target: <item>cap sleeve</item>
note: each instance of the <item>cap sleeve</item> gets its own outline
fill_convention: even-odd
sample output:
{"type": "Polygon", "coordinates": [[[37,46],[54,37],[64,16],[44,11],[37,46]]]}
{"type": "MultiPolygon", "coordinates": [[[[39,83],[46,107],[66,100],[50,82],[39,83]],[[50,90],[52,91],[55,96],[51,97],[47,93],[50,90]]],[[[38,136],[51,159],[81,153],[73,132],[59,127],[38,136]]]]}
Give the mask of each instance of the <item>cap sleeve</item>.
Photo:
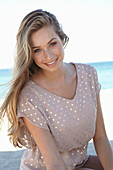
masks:
{"type": "Polygon", "coordinates": [[[93,67],[92,67],[94,79],[94,83],[95,87],[96,96],[98,96],[101,88],[101,85],[98,80],[97,70],[93,67]]]}
{"type": "Polygon", "coordinates": [[[38,106],[34,104],[33,99],[26,98],[26,97],[21,95],[19,99],[19,100],[17,108],[18,120],[20,123],[20,128],[19,137],[20,143],[24,146],[28,148],[32,148],[36,146],[36,144],[32,136],[26,126],[22,118],[23,117],[24,117],[28,120],[34,125],[41,128],[45,129],[49,131],[49,130],[46,119],[44,115],[38,107],[38,106]]]}

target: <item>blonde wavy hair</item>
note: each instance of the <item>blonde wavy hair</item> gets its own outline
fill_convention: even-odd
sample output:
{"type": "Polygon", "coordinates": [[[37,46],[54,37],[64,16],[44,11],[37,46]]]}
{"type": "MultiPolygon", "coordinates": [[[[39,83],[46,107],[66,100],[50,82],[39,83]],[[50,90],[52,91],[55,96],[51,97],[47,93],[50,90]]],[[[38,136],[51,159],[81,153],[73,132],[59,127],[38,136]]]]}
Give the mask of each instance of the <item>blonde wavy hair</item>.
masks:
{"type": "Polygon", "coordinates": [[[35,63],[33,59],[32,54],[30,38],[32,33],[40,29],[45,26],[52,26],[54,30],[64,43],[65,47],[69,39],[63,31],[59,23],[54,15],[46,11],[40,9],[32,12],[25,16],[20,25],[19,30],[17,36],[17,54],[15,58],[13,71],[12,75],[12,79],[10,83],[10,88],[0,109],[0,128],[1,128],[4,116],[6,115],[8,119],[9,124],[8,131],[8,135],[10,136],[10,140],[13,144],[16,148],[16,146],[21,147],[18,136],[19,132],[19,124],[17,114],[17,108],[18,98],[21,91],[25,86],[33,74],[40,69],[35,63]]]}

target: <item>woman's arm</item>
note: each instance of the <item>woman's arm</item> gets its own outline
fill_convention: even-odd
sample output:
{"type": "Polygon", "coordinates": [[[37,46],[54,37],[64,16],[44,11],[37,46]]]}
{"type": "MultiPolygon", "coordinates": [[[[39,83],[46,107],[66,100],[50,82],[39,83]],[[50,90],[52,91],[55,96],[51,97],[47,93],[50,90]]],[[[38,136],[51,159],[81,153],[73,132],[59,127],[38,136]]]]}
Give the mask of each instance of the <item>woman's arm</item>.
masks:
{"type": "MultiPolygon", "coordinates": [[[[77,168],[77,170],[94,170],[96,169],[84,168],[77,168]]],[[[63,168],[59,169],[59,168],[58,166],[57,170],[63,170],[61,169],[63,168]]],[[[54,168],[49,169],[52,170],[54,170],[54,168]]]]}
{"type": "Polygon", "coordinates": [[[52,136],[49,131],[46,130],[41,128],[37,127],[31,123],[25,118],[23,118],[24,121],[28,129],[32,135],[36,143],[40,150],[40,151],[44,158],[46,165],[47,170],[66,170],[66,167],[62,158],[59,152],[52,136]]]}
{"type": "Polygon", "coordinates": [[[104,123],[103,117],[102,115],[102,111],[100,102],[100,98],[98,95],[97,104],[97,115],[96,130],[95,135],[93,139],[96,151],[101,163],[103,166],[104,170],[113,170],[113,151],[110,144],[106,134],[104,123]]]}

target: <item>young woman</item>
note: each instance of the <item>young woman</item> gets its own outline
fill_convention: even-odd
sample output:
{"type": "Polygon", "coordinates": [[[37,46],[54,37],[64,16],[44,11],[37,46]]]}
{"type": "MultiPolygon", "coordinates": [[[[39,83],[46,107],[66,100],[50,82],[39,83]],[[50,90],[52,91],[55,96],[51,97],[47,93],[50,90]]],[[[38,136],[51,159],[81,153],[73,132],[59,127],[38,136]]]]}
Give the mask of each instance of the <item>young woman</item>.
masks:
{"type": "Polygon", "coordinates": [[[17,36],[17,55],[15,59],[15,66],[13,70],[13,77],[12,84],[5,100],[1,108],[1,120],[5,114],[6,114],[10,123],[9,134],[12,141],[15,147],[21,145],[27,147],[21,160],[20,170],[75,170],[73,169],[90,170],[113,170],[113,153],[106,134],[102,114],[99,96],[100,86],[97,75],[96,70],[91,66],[83,64],[67,63],[63,63],[64,55],[64,49],[69,39],[63,31],[54,15],[46,11],[41,10],[37,10],[28,14],[23,20],[20,26],[17,36]],[[88,142],[93,138],[94,143],[97,154],[97,156],[91,156],[87,155],[87,150],[88,142]]]}

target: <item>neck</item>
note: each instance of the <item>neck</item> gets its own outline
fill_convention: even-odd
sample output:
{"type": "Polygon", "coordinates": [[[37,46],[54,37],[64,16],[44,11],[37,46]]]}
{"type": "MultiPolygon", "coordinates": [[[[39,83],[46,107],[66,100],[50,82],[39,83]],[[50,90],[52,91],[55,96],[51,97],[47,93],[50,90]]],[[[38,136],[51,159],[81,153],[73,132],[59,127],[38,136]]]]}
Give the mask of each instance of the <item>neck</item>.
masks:
{"type": "Polygon", "coordinates": [[[66,64],[62,63],[61,67],[57,70],[53,72],[47,72],[47,71],[42,73],[46,81],[47,80],[51,82],[55,82],[59,81],[64,80],[65,76],[65,65],[66,64]]]}
{"type": "Polygon", "coordinates": [[[55,83],[56,84],[60,82],[60,83],[64,83],[65,81],[65,69],[66,65],[64,62],[59,69],[53,72],[45,71],[42,70],[37,76],[37,80],[39,80],[43,82],[47,81],[46,82],[47,84],[51,84],[51,85],[55,83]]]}

